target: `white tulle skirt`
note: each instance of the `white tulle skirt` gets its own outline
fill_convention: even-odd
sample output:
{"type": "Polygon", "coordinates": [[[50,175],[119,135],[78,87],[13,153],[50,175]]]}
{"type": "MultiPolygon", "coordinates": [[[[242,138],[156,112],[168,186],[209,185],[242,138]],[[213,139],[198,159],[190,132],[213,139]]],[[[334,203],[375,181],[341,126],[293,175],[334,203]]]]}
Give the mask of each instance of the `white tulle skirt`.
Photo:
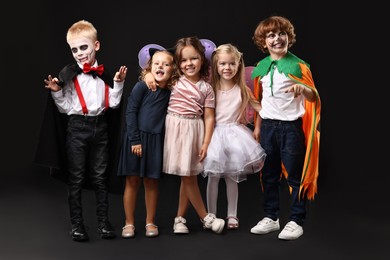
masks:
{"type": "Polygon", "coordinates": [[[217,125],[214,130],[212,138],[208,148],[207,155],[204,161],[204,170],[201,174],[205,177],[209,176],[216,177],[228,177],[237,182],[243,181],[247,179],[247,174],[257,173],[262,169],[266,155],[264,150],[258,142],[254,138],[252,132],[249,128],[242,124],[229,124],[217,125]]]}

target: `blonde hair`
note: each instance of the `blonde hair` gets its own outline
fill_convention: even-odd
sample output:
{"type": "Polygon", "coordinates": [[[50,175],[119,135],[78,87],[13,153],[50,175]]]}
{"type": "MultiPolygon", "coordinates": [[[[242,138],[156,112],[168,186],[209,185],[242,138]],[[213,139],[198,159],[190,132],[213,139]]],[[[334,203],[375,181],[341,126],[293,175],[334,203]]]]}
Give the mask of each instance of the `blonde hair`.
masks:
{"type": "Polygon", "coordinates": [[[242,102],[240,108],[240,119],[245,123],[250,123],[246,116],[249,103],[250,104],[261,104],[254,96],[250,88],[246,85],[245,76],[245,66],[242,53],[235,46],[231,44],[222,44],[216,48],[212,55],[211,78],[211,83],[214,89],[215,95],[218,93],[217,89],[220,89],[220,79],[221,77],[218,73],[218,60],[220,54],[229,54],[233,56],[235,60],[239,65],[236,73],[233,78],[233,81],[240,87],[241,91],[241,96],[242,102]]]}
{"type": "Polygon", "coordinates": [[[77,37],[83,36],[90,39],[94,42],[95,41],[97,41],[98,37],[96,28],[93,25],[93,24],[85,20],[81,20],[75,23],[69,28],[66,36],[67,42],[70,42],[68,41],[77,37]]]}

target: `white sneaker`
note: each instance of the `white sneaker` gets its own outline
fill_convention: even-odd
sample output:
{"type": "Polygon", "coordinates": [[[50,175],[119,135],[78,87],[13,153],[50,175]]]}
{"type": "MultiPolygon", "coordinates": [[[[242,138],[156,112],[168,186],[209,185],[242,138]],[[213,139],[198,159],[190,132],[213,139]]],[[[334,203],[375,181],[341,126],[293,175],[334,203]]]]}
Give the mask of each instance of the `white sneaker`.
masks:
{"type": "Polygon", "coordinates": [[[189,230],[185,224],[186,223],[186,219],[180,216],[174,219],[174,225],[173,227],[174,233],[179,234],[185,234],[189,233],[189,230]]]}
{"type": "Polygon", "coordinates": [[[278,237],[279,239],[286,240],[294,240],[300,237],[303,233],[303,228],[295,222],[293,221],[289,221],[285,226],[283,230],[280,233],[278,237]]]}
{"type": "Polygon", "coordinates": [[[209,212],[203,220],[204,228],[209,229],[213,229],[211,230],[218,234],[222,233],[225,224],[225,220],[218,218],[213,214],[209,212]]]}
{"type": "Polygon", "coordinates": [[[254,234],[266,234],[280,229],[279,220],[278,218],[276,221],[275,221],[270,218],[266,217],[265,217],[257,223],[257,225],[251,228],[250,232],[254,234]]]}

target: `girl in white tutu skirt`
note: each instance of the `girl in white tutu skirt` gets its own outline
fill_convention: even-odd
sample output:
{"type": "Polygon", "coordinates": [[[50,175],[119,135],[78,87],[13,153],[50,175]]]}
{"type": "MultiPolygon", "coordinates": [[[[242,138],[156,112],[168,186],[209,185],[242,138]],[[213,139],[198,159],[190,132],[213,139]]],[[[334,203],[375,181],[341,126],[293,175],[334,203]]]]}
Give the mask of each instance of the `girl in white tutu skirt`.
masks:
{"type": "Polygon", "coordinates": [[[230,44],[222,44],[214,52],[212,58],[212,84],[216,97],[216,107],[215,114],[216,122],[214,130],[207,152],[207,156],[204,161],[204,170],[202,174],[206,178],[208,175],[207,194],[207,202],[208,212],[216,214],[217,209],[218,187],[220,178],[224,178],[226,185],[228,207],[227,212],[227,229],[238,229],[239,223],[237,216],[238,192],[238,183],[246,179],[247,174],[259,173],[263,166],[266,155],[258,140],[256,140],[252,131],[245,125],[249,122],[246,117],[248,106],[252,107],[257,114],[261,108],[261,104],[255,98],[249,87],[245,84],[245,68],[242,53],[240,53],[236,47],[230,44]]]}

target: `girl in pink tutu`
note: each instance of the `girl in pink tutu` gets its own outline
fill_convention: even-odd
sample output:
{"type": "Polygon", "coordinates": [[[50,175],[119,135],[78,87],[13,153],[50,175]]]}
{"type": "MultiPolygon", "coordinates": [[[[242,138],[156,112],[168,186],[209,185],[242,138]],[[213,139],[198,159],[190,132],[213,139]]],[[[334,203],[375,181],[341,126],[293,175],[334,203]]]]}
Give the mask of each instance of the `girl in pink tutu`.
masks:
{"type": "MultiPolygon", "coordinates": [[[[209,144],[213,133],[215,121],[215,96],[212,86],[206,81],[209,73],[209,63],[205,55],[205,48],[197,37],[186,37],[178,40],[175,47],[175,58],[181,76],[172,89],[165,122],[166,131],[164,145],[163,168],[164,173],[180,176],[181,180],[178,211],[174,221],[173,229],[175,234],[183,234],[190,233],[184,217],[190,204],[191,203],[202,222],[204,228],[210,229],[219,235],[223,230],[225,221],[208,212],[202,198],[198,184],[198,176],[203,170],[203,162],[206,157],[209,144]]],[[[152,88],[155,79],[149,73],[145,75],[145,82],[152,88]]]]}

